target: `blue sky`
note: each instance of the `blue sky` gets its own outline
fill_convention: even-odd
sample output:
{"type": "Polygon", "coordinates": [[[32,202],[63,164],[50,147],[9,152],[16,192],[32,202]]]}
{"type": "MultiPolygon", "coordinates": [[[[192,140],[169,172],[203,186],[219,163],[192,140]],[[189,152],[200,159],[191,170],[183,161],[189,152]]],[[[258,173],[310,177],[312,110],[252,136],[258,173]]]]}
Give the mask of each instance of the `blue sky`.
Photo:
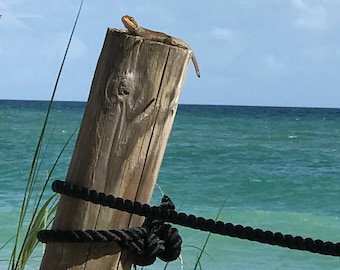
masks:
{"type": "MultiPolygon", "coordinates": [[[[57,100],[68,100],[87,101],[90,86],[107,27],[124,28],[119,18],[126,14],[134,16],[142,26],[167,33],[182,38],[190,44],[196,54],[201,70],[201,78],[197,78],[191,63],[179,103],[188,104],[263,105],[267,106],[340,107],[340,0],[262,0],[170,1],[157,0],[101,1],[85,0],[83,8],[61,79],[56,97],[57,100]]],[[[0,99],[19,99],[48,100],[50,96],[78,7],[79,1],[69,0],[45,1],[0,0],[0,92],[0,99]]]]}

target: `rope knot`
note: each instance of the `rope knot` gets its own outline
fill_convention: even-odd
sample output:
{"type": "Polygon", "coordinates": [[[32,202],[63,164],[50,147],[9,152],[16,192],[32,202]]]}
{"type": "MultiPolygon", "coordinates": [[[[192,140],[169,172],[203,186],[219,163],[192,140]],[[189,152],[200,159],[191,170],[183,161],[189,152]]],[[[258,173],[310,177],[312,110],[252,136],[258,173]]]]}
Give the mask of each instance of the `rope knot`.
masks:
{"type": "MultiPolygon", "coordinates": [[[[180,256],[182,240],[177,229],[168,224],[161,220],[146,219],[142,227],[145,228],[148,233],[144,241],[143,251],[135,256],[135,262],[137,265],[144,266],[152,264],[156,260],[156,256],[157,257],[166,262],[169,262],[177,259],[180,256]]],[[[161,205],[160,206],[162,211],[167,211],[176,209],[173,203],[168,196],[163,196],[161,205]]]]}

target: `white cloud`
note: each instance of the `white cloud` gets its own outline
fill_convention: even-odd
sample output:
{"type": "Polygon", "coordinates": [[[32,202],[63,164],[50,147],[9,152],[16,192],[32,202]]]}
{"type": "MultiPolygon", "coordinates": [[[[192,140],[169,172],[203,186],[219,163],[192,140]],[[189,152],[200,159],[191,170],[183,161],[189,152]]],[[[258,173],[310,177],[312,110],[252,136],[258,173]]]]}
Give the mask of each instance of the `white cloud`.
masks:
{"type": "Polygon", "coordinates": [[[213,37],[217,38],[216,39],[229,41],[234,39],[235,37],[234,33],[232,33],[232,31],[226,28],[214,28],[212,32],[213,37]]]}
{"type": "Polygon", "coordinates": [[[296,19],[295,20],[295,26],[311,30],[323,30],[327,28],[328,24],[327,14],[327,10],[324,5],[323,7],[321,4],[312,4],[311,1],[301,0],[291,0],[293,7],[297,10],[298,14],[296,19]]]}
{"type": "MultiPolygon", "coordinates": [[[[69,33],[67,32],[61,33],[51,34],[45,37],[41,37],[40,39],[35,40],[36,48],[32,48],[31,53],[36,55],[36,56],[46,60],[53,61],[57,60],[62,59],[63,55],[64,55],[67,44],[69,37],[69,33]]],[[[87,47],[80,37],[76,36],[73,36],[70,46],[68,54],[68,60],[73,60],[78,59],[86,55],[87,51],[87,47]]]]}
{"type": "Polygon", "coordinates": [[[28,29],[28,28],[24,21],[19,17],[9,11],[7,11],[2,13],[1,14],[1,20],[0,22],[3,28],[6,29],[12,28],[13,29],[28,29]]]}
{"type": "Polygon", "coordinates": [[[42,19],[43,17],[42,15],[32,14],[21,14],[23,15],[18,15],[17,18],[21,20],[30,19],[42,19]]]}
{"type": "Polygon", "coordinates": [[[286,65],[280,60],[278,58],[276,55],[270,53],[265,55],[264,60],[266,67],[271,70],[277,72],[281,72],[285,70],[286,65]]]}
{"type": "Polygon", "coordinates": [[[85,44],[82,40],[81,38],[74,36],[72,40],[69,53],[69,57],[72,59],[77,59],[82,57],[85,56],[88,50],[87,51],[87,47],[85,44]]]}
{"type": "Polygon", "coordinates": [[[271,52],[260,54],[256,57],[252,59],[252,61],[248,63],[249,68],[244,69],[244,71],[249,70],[249,76],[257,79],[263,80],[267,82],[270,81],[274,82],[278,81],[282,78],[287,76],[287,71],[288,71],[287,67],[288,65],[283,58],[276,54],[271,52]]]}
{"type": "Polygon", "coordinates": [[[27,29],[26,25],[20,16],[18,16],[15,12],[11,11],[16,9],[12,5],[16,3],[9,3],[4,1],[0,1],[0,10],[1,20],[0,22],[3,29],[7,29],[11,28],[18,29],[27,29]]]}

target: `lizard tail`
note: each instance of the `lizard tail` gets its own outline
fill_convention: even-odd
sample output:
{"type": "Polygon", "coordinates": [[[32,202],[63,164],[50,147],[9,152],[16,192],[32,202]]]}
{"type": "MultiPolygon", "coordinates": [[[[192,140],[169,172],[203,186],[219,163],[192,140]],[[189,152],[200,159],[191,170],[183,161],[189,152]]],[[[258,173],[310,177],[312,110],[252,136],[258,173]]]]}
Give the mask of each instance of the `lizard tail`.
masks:
{"type": "Polygon", "coordinates": [[[200,76],[200,72],[197,60],[193,52],[191,55],[191,57],[196,73],[199,78],[200,76]]]}

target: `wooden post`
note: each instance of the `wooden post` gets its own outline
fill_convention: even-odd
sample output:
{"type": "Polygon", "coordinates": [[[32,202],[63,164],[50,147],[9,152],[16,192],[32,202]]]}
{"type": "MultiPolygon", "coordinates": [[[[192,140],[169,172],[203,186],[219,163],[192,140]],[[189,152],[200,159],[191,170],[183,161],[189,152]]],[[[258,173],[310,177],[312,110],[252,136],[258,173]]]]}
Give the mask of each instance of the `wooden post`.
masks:
{"type": "MultiPolygon", "coordinates": [[[[67,182],[128,199],[148,203],[151,197],[158,174],[177,108],[180,94],[190,59],[190,51],[156,42],[140,39],[115,29],[108,29],[102,51],[98,61],[82,123],[66,179],[67,182]]],[[[126,251],[122,253],[118,245],[114,243],[48,243],[40,269],[101,269],[131,269],[132,259],[126,251]]],[[[55,219],[52,228],[64,230],[87,229],[93,230],[131,227],[140,226],[144,219],[140,217],[61,195],[55,219]]]]}

